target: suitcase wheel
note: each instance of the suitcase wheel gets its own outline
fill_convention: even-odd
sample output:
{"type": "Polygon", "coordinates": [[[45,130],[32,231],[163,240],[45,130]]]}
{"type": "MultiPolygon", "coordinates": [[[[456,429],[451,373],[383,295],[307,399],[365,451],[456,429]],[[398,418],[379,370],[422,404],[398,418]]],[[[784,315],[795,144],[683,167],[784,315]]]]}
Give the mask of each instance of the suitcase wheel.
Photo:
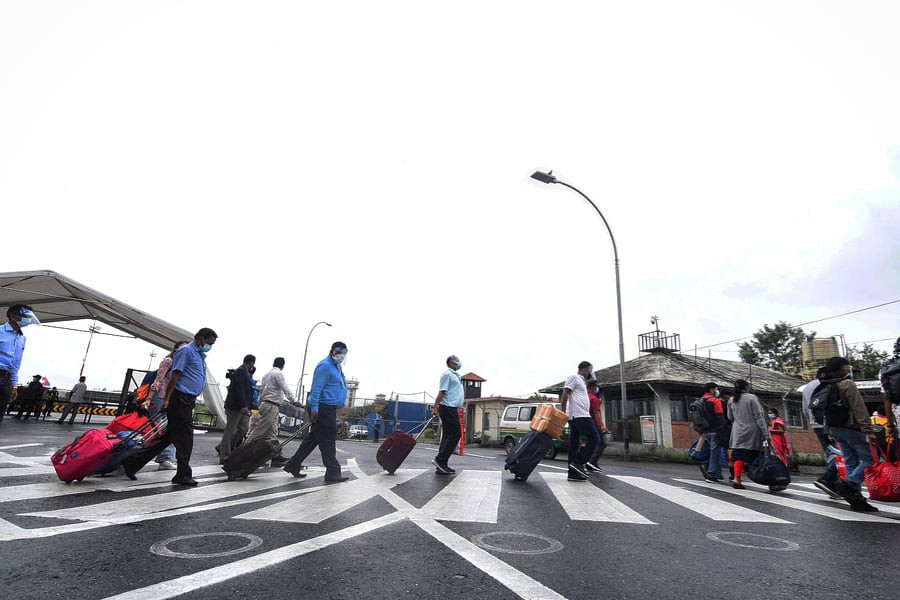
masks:
{"type": "Polygon", "coordinates": [[[81,477],[77,478],[77,481],[79,482],[83,481],[84,477],[81,477]]]}
{"type": "Polygon", "coordinates": [[[227,475],[227,481],[233,481],[237,479],[237,478],[234,474],[230,473],[228,474],[227,475]]]}
{"type": "Polygon", "coordinates": [[[524,477],[519,475],[515,475],[514,480],[522,482],[525,482],[527,479],[527,477],[524,477]]]}
{"type": "Polygon", "coordinates": [[[249,474],[244,474],[246,475],[243,475],[240,479],[244,480],[248,478],[249,474]]]}

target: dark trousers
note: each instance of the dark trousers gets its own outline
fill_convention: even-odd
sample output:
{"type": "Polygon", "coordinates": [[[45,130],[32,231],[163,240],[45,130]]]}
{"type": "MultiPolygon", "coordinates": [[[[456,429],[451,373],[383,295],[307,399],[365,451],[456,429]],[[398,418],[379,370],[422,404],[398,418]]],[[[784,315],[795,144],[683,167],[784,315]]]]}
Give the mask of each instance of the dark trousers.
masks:
{"type": "Polygon", "coordinates": [[[447,465],[449,458],[455,449],[461,438],[461,431],[458,410],[456,407],[449,407],[442,404],[439,407],[439,415],[442,427],[442,435],[437,456],[434,460],[441,465],[447,465]]]}
{"type": "Polygon", "coordinates": [[[303,440],[295,453],[284,466],[284,470],[292,472],[299,472],[303,462],[317,446],[320,450],[323,464],[326,469],[325,480],[341,477],[341,466],[336,457],[336,448],[337,426],[336,415],[337,407],[328,405],[319,405],[317,419],[312,424],[309,437],[303,440]]]}
{"type": "Polygon", "coordinates": [[[601,458],[604,451],[606,447],[606,442],[603,434],[598,430],[598,437],[596,445],[594,450],[590,458],[590,462],[596,465],[597,461],[601,458]]]}
{"type": "Polygon", "coordinates": [[[12,387],[10,374],[6,371],[0,371],[0,421],[2,421],[6,413],[7,406],[10,399],[12,387]]]}
{"type": "Polygon", "coordinates": [[[591,417],[579,417],[569,421],[570,431],[570,435],[568,457],[568,462],[581,465],[587,462],[591,458],[599,437],[596,427],[591,417]],[[581,437],[585,437],[586,445],[581,448],[581,437]]]}
{"type": "Polygon", "coordinates": [[[173,390],[166,412],[168,420],[166,432],[152,443],[138,451],[122,463],[126,470],[133,473],[139,471],[171,442],[175,447],[175,454],[177,465],[176,477],[183,478],[188,478],[192,476],[192,470],[189,464],[193,446],[193,414],[196,398],[177,390],[173,390]]]}
{"type": "Polygon", "coordinates": [[[80,408],[81,403],[75,403],[67,402],[65,407],[58,421],[61,422],[65,420],[67,416],[71,414],[69,422],[71,424],[73,423],[78,414],[79,406],[80,408]]]}

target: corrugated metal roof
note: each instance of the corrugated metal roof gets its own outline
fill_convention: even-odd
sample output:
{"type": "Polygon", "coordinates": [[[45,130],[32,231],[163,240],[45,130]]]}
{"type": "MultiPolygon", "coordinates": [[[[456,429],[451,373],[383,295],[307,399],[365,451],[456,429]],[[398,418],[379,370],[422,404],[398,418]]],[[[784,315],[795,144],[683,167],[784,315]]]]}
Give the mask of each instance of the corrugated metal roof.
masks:
{"type": "MultiPolygon", "coordinates": [[[[712,381],[723,387],[729,386],[737,379],[744,379],[750,382],[754,391],[781,395],[789,391],[796,393],[797,387],[806,382],[801,379],[779,372],[741,362],[712,358],[704,359],[691,357],[676,353],[653,352],[625,362],[625,374],[626,384],[663,383],[701,388],[706,383],[712,381]]],[[[595,376],[601,388],[612,388],[620,386],[619,364],[596,371],[595,376]]],[[[564,381],[538,390],[543,394],[560,394],[564,381]]]]}

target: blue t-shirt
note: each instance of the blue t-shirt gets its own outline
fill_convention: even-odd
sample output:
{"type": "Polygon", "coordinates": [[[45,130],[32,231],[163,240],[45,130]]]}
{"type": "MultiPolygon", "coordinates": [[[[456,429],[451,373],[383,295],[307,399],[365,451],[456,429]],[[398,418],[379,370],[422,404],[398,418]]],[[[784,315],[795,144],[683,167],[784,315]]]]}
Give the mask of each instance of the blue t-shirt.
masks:
{"type": "Polygon", "coordinates": [[[440,381],[439,390],[444,393],[441,404],[449,407],[456,408],[463,406],[463,400],[464,398],[463,389],[460,378],[457,372],[451,369],[449,369],[442,374],[440,381]]]}
{"type": "Polygon", "coordinates": [[[169,373],[179,371],[181,374],[174,389],[191,396],[198,396],[202,394],[205,381],[205,354],[201,351],[195,341],[175,351],[169,373]]]}
{"type": "Polygon", "coordinates": [[[0,327],[0,369],[5,370],[10,372],[12,385],[16,386],[18,382],[18,373],[22,360],[26,338],[21,334],[17,333],[8,322],[0,327]]]}

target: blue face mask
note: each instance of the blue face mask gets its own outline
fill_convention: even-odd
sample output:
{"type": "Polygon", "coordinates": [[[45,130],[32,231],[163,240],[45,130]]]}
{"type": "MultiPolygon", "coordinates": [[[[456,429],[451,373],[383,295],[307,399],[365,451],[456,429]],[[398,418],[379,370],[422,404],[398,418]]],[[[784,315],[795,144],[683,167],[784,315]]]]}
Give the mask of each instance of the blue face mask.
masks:
{"type": "Polygon", "coordinates": [[[200,351],[204,353],[208,353],[212,348],[212,345],[208,344],[202,344],[204,345],[200,346],[200,351]]]}
{"type": "Polygon", "coordinates": [[[721,391],[717,390],[715,392],[715,397],[718,398],[720,397],[720,392],[721,391]]]}

